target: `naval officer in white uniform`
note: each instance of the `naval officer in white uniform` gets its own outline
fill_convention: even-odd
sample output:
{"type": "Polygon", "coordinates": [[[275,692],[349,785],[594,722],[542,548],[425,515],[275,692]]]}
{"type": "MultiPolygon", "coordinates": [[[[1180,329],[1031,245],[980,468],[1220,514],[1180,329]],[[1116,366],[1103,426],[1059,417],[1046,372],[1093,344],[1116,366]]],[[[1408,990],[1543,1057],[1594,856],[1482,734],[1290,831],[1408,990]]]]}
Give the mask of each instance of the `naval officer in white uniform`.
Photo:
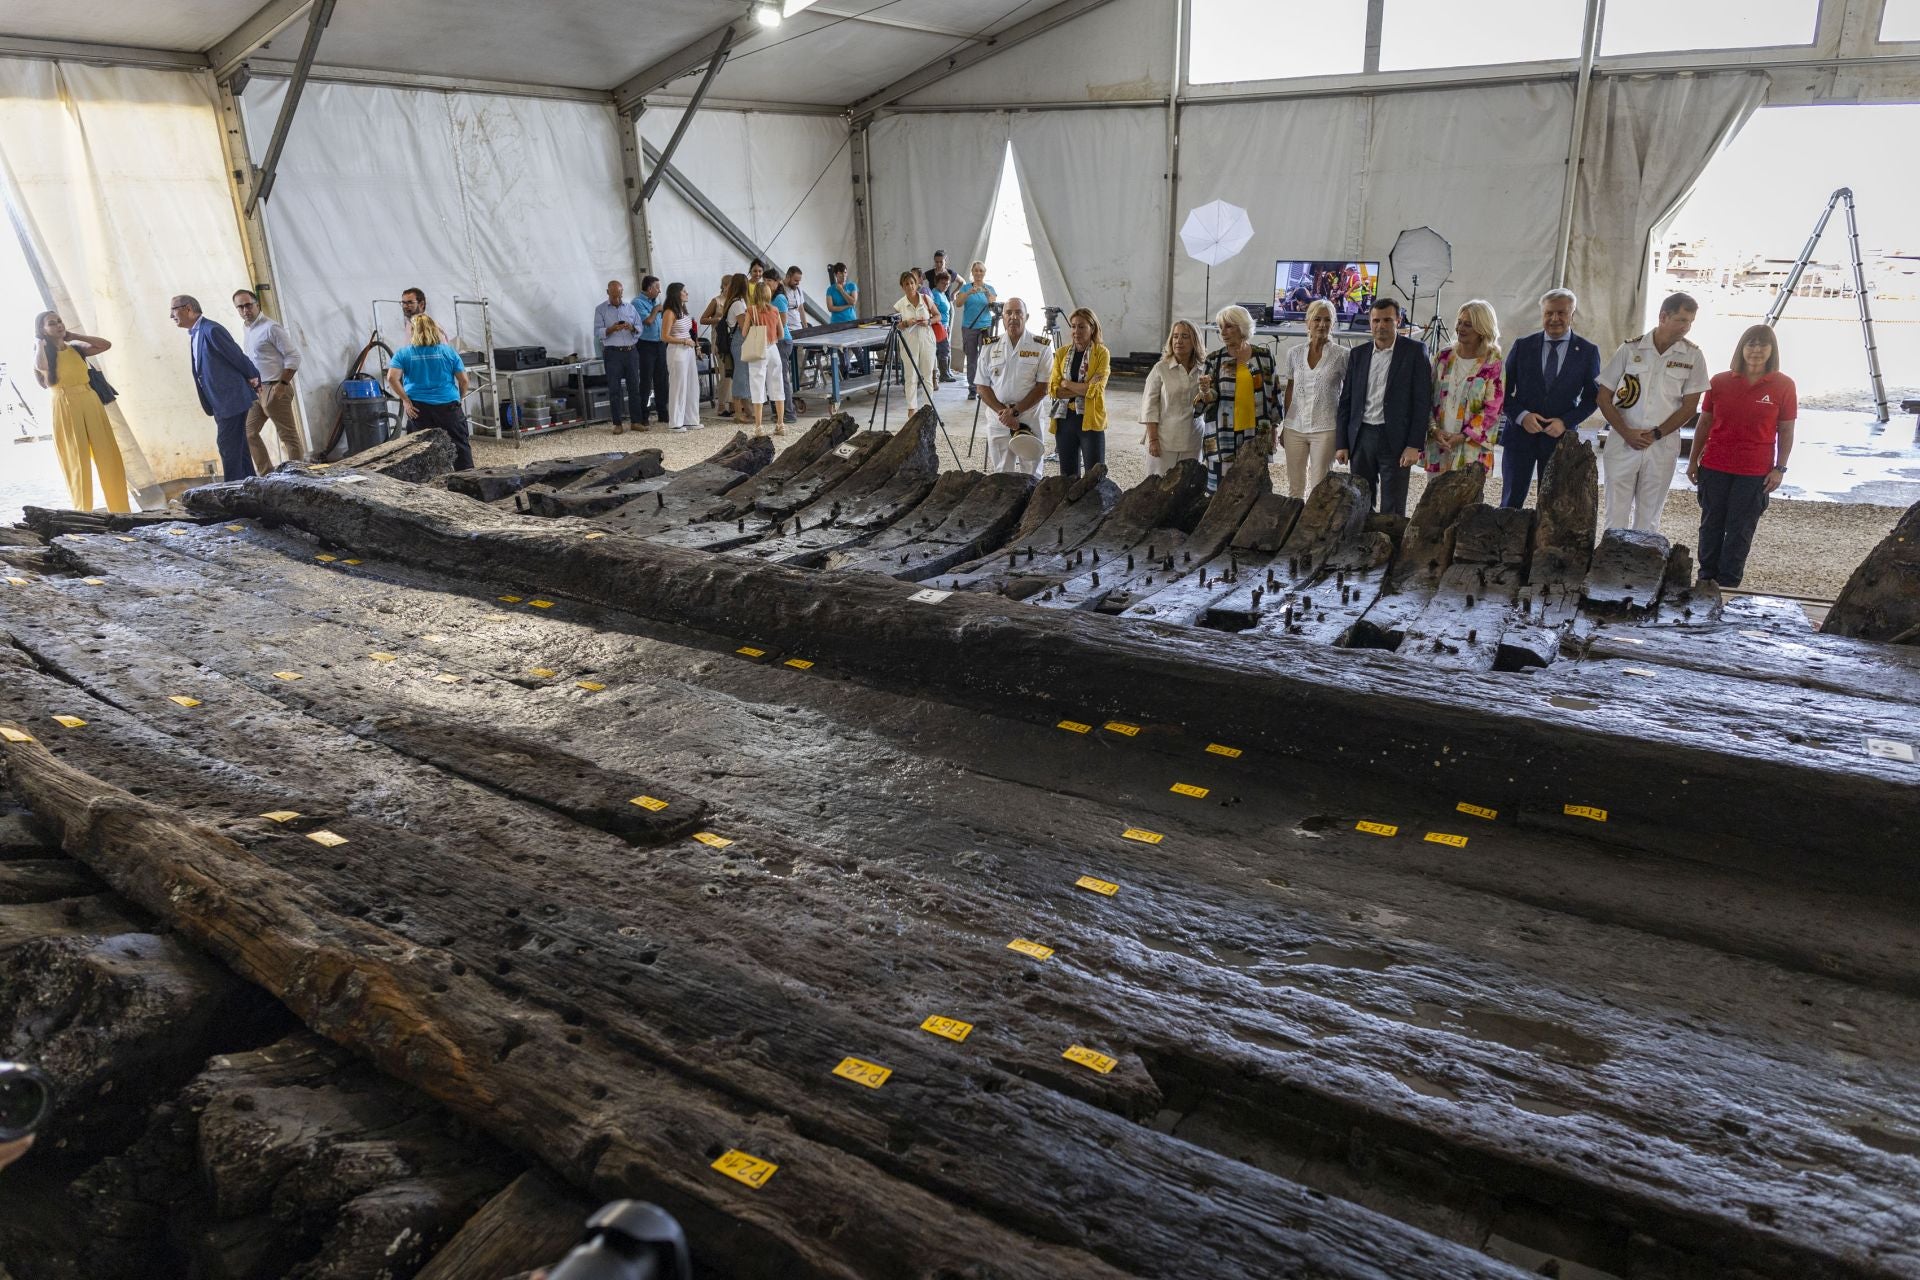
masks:
{"type": "Polygon", "coordinates": [[[1039,443],[1040,406],[1046,395],[1052,352],[1044,334],[1029,334],[1025,328],[1027,315],[1023,300],[1010,297],[1002,307],[1003,336],[984,348],[974,379],[983,405],[993,416],[988,428],[986,468],[991,473],[1015,473],[1024,471],[1039,476],[1043,470],[1045,449],[1029,450],[1034,460],[1026,461],[1008,445],[1016,429],[1025,428],[1039,443]]]}

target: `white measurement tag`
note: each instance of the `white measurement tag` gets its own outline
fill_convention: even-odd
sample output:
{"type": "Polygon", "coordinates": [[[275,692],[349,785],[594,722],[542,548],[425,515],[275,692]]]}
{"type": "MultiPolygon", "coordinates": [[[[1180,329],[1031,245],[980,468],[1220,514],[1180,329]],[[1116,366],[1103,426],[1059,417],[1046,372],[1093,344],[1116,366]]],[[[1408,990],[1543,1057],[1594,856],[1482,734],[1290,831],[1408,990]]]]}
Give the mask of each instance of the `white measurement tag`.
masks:
{"type": "Polygon", "coordinates": [[[1910,743],[1871,737],[1866,739],[1866,749],[1870,757],[1912,763],[1916,763],[1916,748],[1910,743]]]}
{"type": "Polygon", "coordinates": [[[923,589],[912,594],[909,599],[914,602],[933,604],[940,603],[954,593],[950,591],[929,589],[923,589]]]}
{"type": "Polygon", "coordinates": [[[854,445],[849,442],[836,447],[833,451],[836,456],[843,458],[850,458],[856,453],[856,449],[854,445]]]}

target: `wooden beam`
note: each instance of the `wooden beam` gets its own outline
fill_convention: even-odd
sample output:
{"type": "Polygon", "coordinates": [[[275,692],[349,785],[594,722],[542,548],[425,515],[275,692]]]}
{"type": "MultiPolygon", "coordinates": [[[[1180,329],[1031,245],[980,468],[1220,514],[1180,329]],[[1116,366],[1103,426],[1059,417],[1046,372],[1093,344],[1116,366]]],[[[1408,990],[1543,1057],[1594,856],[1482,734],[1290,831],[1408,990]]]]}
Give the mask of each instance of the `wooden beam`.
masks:
{"type": "Polygon", "coordinates": [[[1000,32],[982,37],[969,47],[944,55],[880,90],[852,104],[848,110],[856,122],[862,121],[879,109],[1074,19],[1098,9],[1109,0],[1061,0],[1053,6],[1000,32]]]}

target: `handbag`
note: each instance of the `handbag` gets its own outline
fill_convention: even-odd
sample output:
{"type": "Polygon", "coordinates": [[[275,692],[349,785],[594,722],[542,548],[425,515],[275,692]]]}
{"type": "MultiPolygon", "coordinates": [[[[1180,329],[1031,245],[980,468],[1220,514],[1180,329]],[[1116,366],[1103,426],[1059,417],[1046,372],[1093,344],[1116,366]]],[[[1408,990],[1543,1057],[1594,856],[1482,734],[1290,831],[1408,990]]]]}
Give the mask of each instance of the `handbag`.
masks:
{"type": "Polygon", "coordinates": [[[752,322],[746,331],[742,341],[741,359],[751,364],[765,359],[768,348],[767,325],[763,316],[757,312],[749,317],[752,322]]]}
{"type": "Polygon", "coordinates": [[[89,363],[88,368],[88,382],[103,406],[113,403],[117,396],[117,392],[110,383],[103,372],[89,363]]]}

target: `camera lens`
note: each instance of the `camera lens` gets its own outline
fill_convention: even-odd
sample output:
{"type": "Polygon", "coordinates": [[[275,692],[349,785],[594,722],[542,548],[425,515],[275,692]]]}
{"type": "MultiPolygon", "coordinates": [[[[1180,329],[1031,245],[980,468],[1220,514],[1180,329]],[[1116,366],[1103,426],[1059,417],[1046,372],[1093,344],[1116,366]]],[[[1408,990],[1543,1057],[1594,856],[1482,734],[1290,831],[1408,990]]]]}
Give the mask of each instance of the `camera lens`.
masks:
{"type": "Polygon", "coordinates": [[[50,1091],[46,1077],[35,1068],[15,1063],[0,1063],[0,1142],[12,1141],[31,1135],[44,1120],[50,1107],[50,1091]]]}

